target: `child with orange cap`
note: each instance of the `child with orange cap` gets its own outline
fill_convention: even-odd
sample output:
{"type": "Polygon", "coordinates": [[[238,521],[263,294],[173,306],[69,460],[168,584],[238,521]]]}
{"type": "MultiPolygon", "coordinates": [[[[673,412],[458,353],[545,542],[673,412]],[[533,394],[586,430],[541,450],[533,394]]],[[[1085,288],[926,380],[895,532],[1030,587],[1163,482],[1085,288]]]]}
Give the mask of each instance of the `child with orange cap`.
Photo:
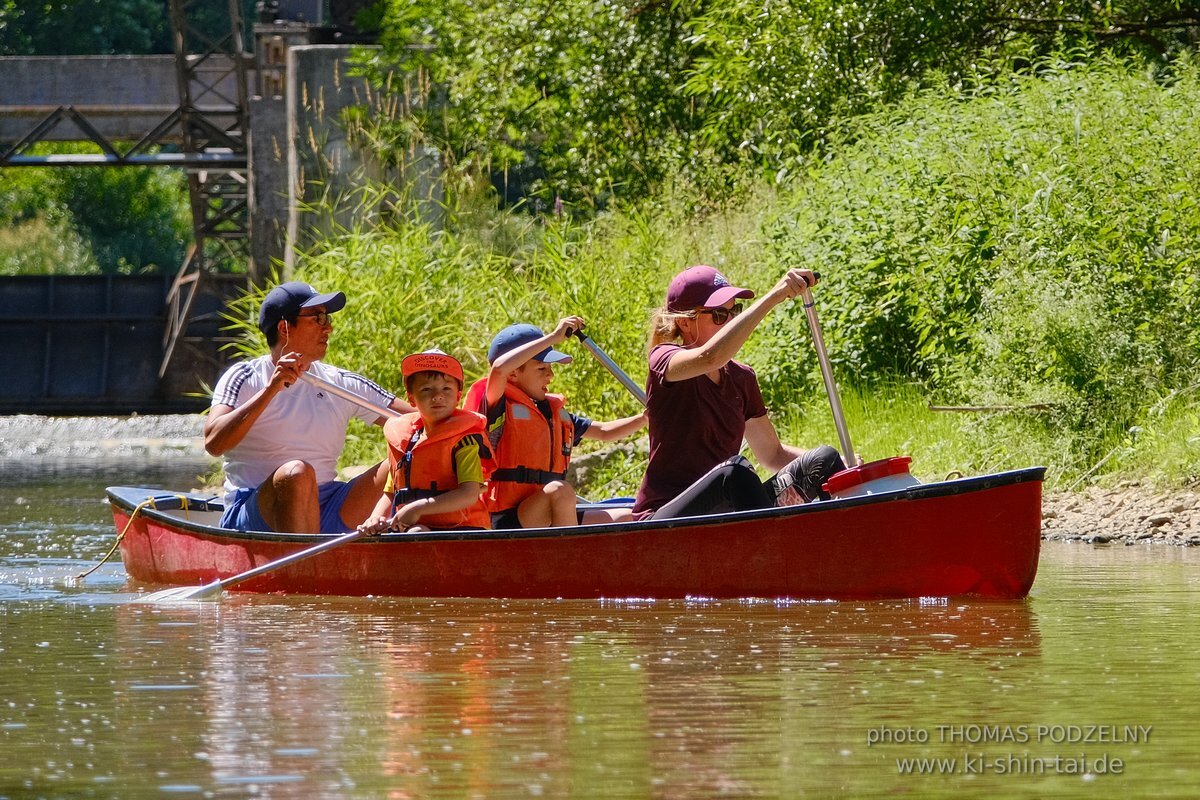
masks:
{"type": "Polygon", "coordinates": [[[458,408],[463,386],[463,369],[459,361],[440,351],[432,350],[406,356],[401,365],[408,400],[418,411],[388,420],[383,427],[388,446],[390,471],[384,492],[370,516],[358,529],[371,533],[393,530],[419,531],[464,528],[489,529],[489,515],[481,498],[493,463],[485,432],[485,417],[458,408]]]}

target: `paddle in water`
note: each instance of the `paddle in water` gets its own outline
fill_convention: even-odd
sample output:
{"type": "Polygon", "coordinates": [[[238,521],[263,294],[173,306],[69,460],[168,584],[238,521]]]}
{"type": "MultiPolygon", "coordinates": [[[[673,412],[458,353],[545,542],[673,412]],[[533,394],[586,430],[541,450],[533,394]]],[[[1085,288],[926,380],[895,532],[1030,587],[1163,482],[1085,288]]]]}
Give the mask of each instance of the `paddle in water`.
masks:
{"type": "MultiPolygon", "coordinates": [[[[357,531],[352,531],[293,554],[230,577],[197,587],[178,587],[153,593],[144,598],[149,602],[175,602],[208,599],[218,597],[225,588],[278,568],[283,567],[353,541],[367,534],[357,531]]],[[[362,407],[385,416],[400,416],[392,409],[378,406],[358,395],[306,372],[300,375],[300,379],[331,392],[362,407]]]]}
{"type": "Polygon", "coordinates": [[[177,587],[152,593],[143,599],[147,602],[175,602],[211,599],[220,595],[224,589],[236,584],[327,551],[371,534],[356,530],[336,537],[279,559],[267,563],[230,577],[196,587],[177,587]]]}

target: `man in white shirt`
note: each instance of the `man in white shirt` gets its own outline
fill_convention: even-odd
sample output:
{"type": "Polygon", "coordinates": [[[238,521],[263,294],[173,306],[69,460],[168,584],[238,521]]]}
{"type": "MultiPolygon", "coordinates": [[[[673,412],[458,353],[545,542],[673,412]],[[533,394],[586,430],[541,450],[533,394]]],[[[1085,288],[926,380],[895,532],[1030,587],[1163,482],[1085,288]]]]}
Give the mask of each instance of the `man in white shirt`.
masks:
{"type": "Polygon", "coordinates": [[[304,371],[349,390],[382,407],[388,406],[404,414],[414,409],[365,377],[321,363],[333,328],[331,315],[346,306],[343,292],[321,294],[304,282],[287,282],[272,289],[263,300],[258,325],[267,338],[270,354],[233,365],[218,380],[204,428],[205,449],[213,456],[225,456],[225,511],[221,525],[232,529],[338,533],[350,531],[365,519],[383,490],[388,470],[385,461],[349,482],[336,481],[336,464],[344,445],[349,419],[355,417],[380,425],[385,418],[298,378],[304,371]]]}

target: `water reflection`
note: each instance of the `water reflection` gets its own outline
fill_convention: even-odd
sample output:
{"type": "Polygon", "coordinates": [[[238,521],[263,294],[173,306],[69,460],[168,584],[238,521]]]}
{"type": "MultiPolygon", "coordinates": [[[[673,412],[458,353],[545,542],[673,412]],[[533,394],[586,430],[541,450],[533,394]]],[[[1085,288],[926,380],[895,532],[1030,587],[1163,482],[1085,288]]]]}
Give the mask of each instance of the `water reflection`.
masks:
{"type": "MultiPolygon", "coordinates": [[[[179,606],[146,605],[126,591],[123,570],[111,563],[77,586],[65,580],[103,555],[115,536],[99,486],[132,481],[110,476],[0,490],[0,749],[0,796],[417,797],[709,797],[874,796],[905,792],[921,797],[1195,795],[1200,781],[1193,755],[1200,741],[1187,721],[1200,693],[1193,608],[1200,597],[1200,556],[1179,548],[1099,548],[1050,543],[1030,600],[1012,603],[936,599],[881,603],[597,602],[297,598],[225,593],[218,602],[179,606]],[[907,775],[898,771],[900,758],[963,755],[963,743],[868,745],[866,732],[883,728],[933,732],[946,725],[1044,724],[1140,724],[1154,727],[1152,742],[1089,748],[1087,754],[1119,756],[1130,764],[1126,776],[907,775]],[[15,512],[10,500],[16,495],[35,499],[15,512]]],[[[1035,758],[1078,755],[1081,748],[1034,743],[986,751],[1035,758]]],[[[179,476],[145,476],[151,485],[184,485],[179,476]]]]}
{"type": "Polygon", "coordinates": [[[102,492],[105,485],[120,484],[179,487],[196,485],[209,464],[206,460],[177,456],[165,458],[125,459],[24,458],[19,460],[0,458],[0,602],[72,597],[81,602],[112,602],[112,594],[126,582],[118,557],[89,578],[85,585],[77,583],[73,578],[103,558],[115,540],[111,512],[102,492]]]}
{"type": "Polygon", "coordinates": [[[588,786],[587,796],[630,796],[653,786],[700,787],[752,796],[767,790],[775,779],[763,773],[762,743],[806,742],[817,730],[837,733],[838,709],[854,704],[853,686],[867,687],[882,671],[911,669],[914,660],[933,659],[943,672],[960,672],[971,662],[1037,658],[1040,645],[1034,614],[1026,603],[972,604],[901,602],[852,605],[829,603],[625,603],[287,599],[230,594],[221,603],[158,607],[132,603],[114,607],[116,648],[129,656],[116,683],[136,740],[165,723],[196,762],[169,776],[226,785],[259,776],[275,788],[303,773],[306,790],[336,791],[388,786],[388,797],[461,796],[538,793],[562,797],[588,786]]]}

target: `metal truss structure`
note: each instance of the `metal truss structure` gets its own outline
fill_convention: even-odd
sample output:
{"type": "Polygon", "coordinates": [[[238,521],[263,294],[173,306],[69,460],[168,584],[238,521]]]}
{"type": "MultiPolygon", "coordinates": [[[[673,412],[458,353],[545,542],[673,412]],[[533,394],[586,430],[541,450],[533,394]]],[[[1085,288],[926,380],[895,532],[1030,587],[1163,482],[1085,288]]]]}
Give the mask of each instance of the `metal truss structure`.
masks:
{"type": "Polygon", "coordinates": [[[99,116],[135,112],[131,109],[60,105],[41,118],[16,142],[0,145],[0,167],[164,166],[186,169],[195,240],[177,274],[168,299],[160,378],[165,374],[179,343],[185,339],[192,304],[202,276],[220,262],[248,264],[250,250],[248,152],[248,68],[253,56],[243,46],[243,21],[240,0],[227,0],[228,21],[217,30],[211,30],[212,0],[169,0],[169,15],[173,35],[178,105],[134,142],[117,142],[102,133],[99,116]],[[50,135],[63,125],[77,129],[77,140],[93,143],[100,153],[58,154],[37,153],[34,145],[63,137],[50,135]],[[207,26],[202,24],[200,11],[207,12],[207,26]]]}

